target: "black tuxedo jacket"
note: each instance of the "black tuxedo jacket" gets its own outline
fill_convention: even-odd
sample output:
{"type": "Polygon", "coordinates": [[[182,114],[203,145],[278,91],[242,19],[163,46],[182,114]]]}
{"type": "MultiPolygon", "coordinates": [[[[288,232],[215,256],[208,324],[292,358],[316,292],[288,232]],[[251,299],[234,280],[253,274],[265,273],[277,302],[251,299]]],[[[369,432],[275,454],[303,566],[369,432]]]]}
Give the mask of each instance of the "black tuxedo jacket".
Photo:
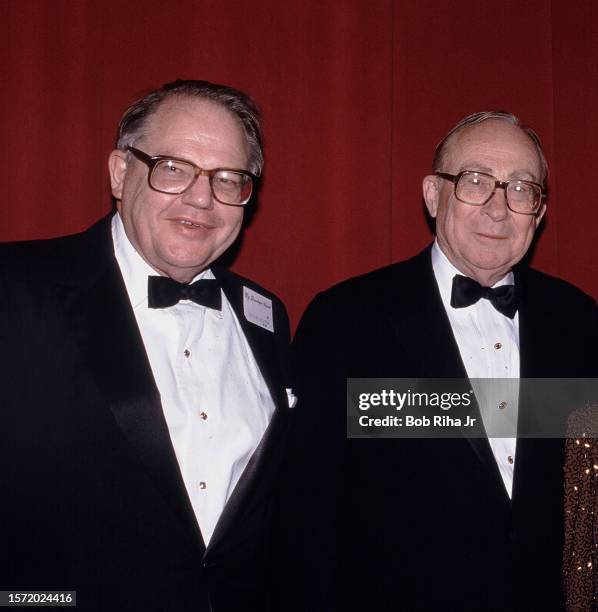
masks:
{"type": "Polygon", "coordinates": [[[4,245],[0,248],[0,349],[2,386],[1,479],[2,484],[0,589],[76,590],[79,610],[142,610],[205,611],[268,610],[266,555],[273,487],[289,413],[287,397],[288,320],[283,304],[274,296],[245,279],[223,270],[213,270],[236,314],[277,407],[270,424],[223,512],[207,549],[204,544],[183,483],[161,407],[160,398],[113,251],[109,219],[103,220],[82,234],[54,240],[4,245]],[[243,284],[273,300],[274,334],[246,320],[243,314],[243,284]]]}
{"type": "MultiPolygon", "coordinates": [[[[293,568],[291,586],[300,592],[296,608],[304,610],[546,610],[561,609],[562,499],[562,441],[518,439],[512,501],[507,494],[487,439],[346,439],[346,381],[347,377],[466,378],[466,372],[439,294],[428,249],[415,258],[345,282],[315,297],[301,321],[294,343],[298,404],[292,431],[283,514],[300,526],[288,547],[293,568]]],[[[514,272],[521,299],[519,314],[521,377],[585,377],[597,375],[598,328],[596,302],[568,284],[525,267],[514,272]]]]}

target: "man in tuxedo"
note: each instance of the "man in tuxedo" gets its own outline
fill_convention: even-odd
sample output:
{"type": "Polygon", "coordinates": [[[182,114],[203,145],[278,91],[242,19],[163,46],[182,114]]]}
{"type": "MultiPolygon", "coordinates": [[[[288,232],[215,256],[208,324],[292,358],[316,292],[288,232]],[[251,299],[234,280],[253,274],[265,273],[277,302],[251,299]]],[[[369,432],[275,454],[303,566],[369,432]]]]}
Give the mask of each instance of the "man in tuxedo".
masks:
{"type": "Polygon", "coordinates": [[[109,158],[110,179],[117,211],[83,233],[59,239],[2,245],[0,271],[0,325],[2,360],[2,492],[0,589],[15,591],[76,591],[77,607],[83,610],[263,611],[269,609],[267,556],[273,487],[289,410],[287,383],[288,322],[283,303],[261,287],[217,266],[217,260],[239,236],[245,207],[251,200],[263,163],[259,113],[253,101],[242,92],[206,81],[177,81],[162,86],[131,105],[120,122],[117,145],[109,158]]]}
{"type": "MultiPolygon", "coordinates": [[[[316,296],[301,320],[294,343],[297,394],[301,399],[295,415],[285,497],[285,515],[300,527],[288,550],[294,568],[288,573],[299,592],[297,610],[457,610],[562,610],[561,563],[563,532],[562,501],[563,440],[502,438],[404,439],[346,439],[347,378],[442,378],[595,377],[597,372],[597,311],[595,301],[572,286],[521,264],[546,210],[547,165],[537,135],[508,112],[482,112],[465,118],[438,144],[432,174],[422,180],[426,207],[436,222],[436,240],[428,249],[411,259],[344,282],[316,296]]],[[[491,408],[500,414],[503,402],[491,408]]]]}

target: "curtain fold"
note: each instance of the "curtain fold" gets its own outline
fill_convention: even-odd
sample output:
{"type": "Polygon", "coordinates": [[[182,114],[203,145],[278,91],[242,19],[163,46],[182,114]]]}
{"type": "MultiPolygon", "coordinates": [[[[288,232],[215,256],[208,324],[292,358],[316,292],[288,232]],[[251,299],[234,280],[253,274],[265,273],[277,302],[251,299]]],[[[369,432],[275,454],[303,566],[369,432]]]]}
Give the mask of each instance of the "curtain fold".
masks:
{"type": "Polygon", "coordinates": [[[534,254],[534,266],[570,280],[592,295],[598,296],[598,212],[591,189],[598,171],[598,7],[592,0],[576,0],[574,11],[566,0],[488,3],[389,0],[216,2],[211,0],[180,0],[175,4],[152,0],[137,4],[113,0],[10,0],[4,3],[0,59],[4,86],[0,109],[4,198],[0,240],[42,238],[80,231],[111,209],[106,163],[120,114],[132,100],[150,88],[177,77],[206,79],[237,86],[254,96],[264,111],[266,136],[266,171],[256,213],[247,227],[234,268],[271,288],[285,300],[295,323],[312,296],[336,281],[412,255],[432,240],[421,197],[421,178],[429,172],[435,144],[458,119],[472,111],[499,108],[512,111],[541,135],[551,167],[550,197],[546,223],[534,254]]]}

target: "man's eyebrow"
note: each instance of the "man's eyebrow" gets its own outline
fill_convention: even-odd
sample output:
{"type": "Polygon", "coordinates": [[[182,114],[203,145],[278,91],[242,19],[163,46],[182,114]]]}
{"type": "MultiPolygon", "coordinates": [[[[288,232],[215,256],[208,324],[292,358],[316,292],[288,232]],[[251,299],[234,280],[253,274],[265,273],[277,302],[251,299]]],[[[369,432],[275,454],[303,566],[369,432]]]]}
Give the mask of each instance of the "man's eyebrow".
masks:
{"type": "MultiPolygon", "coordinates": [[[[541,181],[531,172],[526,170],[515,170],[507,178],[507,180],[525,180],[538,183],[541,181]]],[[[495,170],[491,168],[473,163],[466,163],[461,166],[458,172],[471,171],[481,172],[495,176],[495,170]]]]}
{"type": "Polygon", "coordinates": [[[467,163],[460,166],[459,172],[468,171],[474,171],[483,172],[489,174],[493,174],[493,170],[491,168],[474,163],[467,163]]]}
{"type": "Polygon", "coordinates": [[[193,163],[189,158],[184,156],[180,154],[173,153],[167,150],[165,151],[167,152],[160,152],[155,154],[154,156],[156,156],[175,159],[183,161],[189,161],[189,162],[193,163]]]}

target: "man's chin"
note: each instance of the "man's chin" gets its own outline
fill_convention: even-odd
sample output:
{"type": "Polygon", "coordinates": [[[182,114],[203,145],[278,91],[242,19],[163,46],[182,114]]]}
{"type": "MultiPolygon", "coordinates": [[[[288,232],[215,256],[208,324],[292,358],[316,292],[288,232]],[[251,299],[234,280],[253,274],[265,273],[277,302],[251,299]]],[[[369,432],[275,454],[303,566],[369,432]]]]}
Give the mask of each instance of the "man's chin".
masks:
{"type": "Polygon", "coordinates": [[[190,282],[196,276],[201,272],[206,269],[215,258],[206,257],[200,258],[196,257],[192,259],[187,258],[183,259],[177,259],[171,258],[170,260],[160,262],[158,266],[150,264],[154,269],[162,275],[167,276],[179,282],[184,283],[190,282]]]}
{"type": "Polygon", "coordinates": [[[492,260],[481,259],[470,262],[470,267],[472,271],[471,276],[480,282],[482,282],[478,279],[483,279],[482,284],[487,284],[492,285],[501,279],[512,270],[514,264],[510,262],[492,260]]]}

